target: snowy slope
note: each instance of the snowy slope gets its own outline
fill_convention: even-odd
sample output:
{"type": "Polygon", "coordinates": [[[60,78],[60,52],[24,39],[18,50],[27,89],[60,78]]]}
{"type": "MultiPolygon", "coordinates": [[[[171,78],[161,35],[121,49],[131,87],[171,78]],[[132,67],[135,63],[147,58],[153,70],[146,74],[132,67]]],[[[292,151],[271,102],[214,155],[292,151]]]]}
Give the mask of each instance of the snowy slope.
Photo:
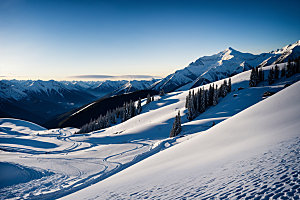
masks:
{"type": "Polygon", "coordinates": [[[272,52],[270,53],[279,54],[280,56],[273,64],[279,63],[284,61],[288,61],[288,59],[294,59],[298,57],[299,57],[300,53],[300,40],[296,42],[296,43],[288,45],[282,48],[272,52]]]}
{"type": "Polygon", "coordinates": [[[101,182],[83,190],[68,196],[62,199],[183,199],[205,199],[214,198],[237,199],[271,198],[276,199],[280,197],[299,198],[300,193],[299,188],[299,164],[300,126],[299,122],[300,114],[299,96],[300,81],[293,85],[225,121],[187,141],[159,153],[101,182]]]}
{"type": "MultiPolygon", "coordinates": [[[[31,179],[25,182],[16,181],[15,184],[0,189],[1,198],[22,197],[26,199],[54,199],[77,191],[97,183],[150,156],[164,149],[186,140],[193,138],[194,134],[209,129],[213,121],[217,123],[229,118],[252,105],[264,99],[262,96],[265,91],[279,91],[287,84],[300,79],[300,74],[279,80],[270,86],[265,83],[261,83],[255,88],[248,88],[250,70],[232,77],[232,87],[234,91],[219,101],[218,105],[209,109],[191,122],[186,119],[185,98],[189,91],[172,92],[161,97],[155,95],[155,101],[145,105],[145,101],[142,102],[143,109],[141,114],[125,122],[106,129],[87,134],[73,135],[77,129],[70,128],[46,130],[32,130],[22,128],[25,124],[19,125],[18,121],[6,123],[4,119],[0,124],[0,165],[10,169],[24,167],[25,172],[36,174],[37,179],[31,179]],[[182,117],[182,137],[168,139],[175,116],[180,109],[182,117]],[[246,89],[236,90],[241,87],[246,89]]],[[[221,79],[214,84],[222,84],[221,79]]],[[[15,181],[12,176],[11,182],[15,181]]]]}
{"type": "Polygon", "coordinates": [[[227,49],[211,56],[204,56],[193,62],[183,69],[179,70],[174,73],[169,75],[158,83],[153,86],[156,90],[161,90],[162,88],[166,91],[173,91],[177,89],[179,91],[188,89],[208,83],[216,81],[250,69],[251,67],[262,66],[277,63],[283,62],[289,55],[293,58],[300,56],[300,40],[295,43],[287,46],[275,52],[263,53],[258,55],[254,55],[249,53],[243,53],[236,50],[230,47],[227,49]]]}

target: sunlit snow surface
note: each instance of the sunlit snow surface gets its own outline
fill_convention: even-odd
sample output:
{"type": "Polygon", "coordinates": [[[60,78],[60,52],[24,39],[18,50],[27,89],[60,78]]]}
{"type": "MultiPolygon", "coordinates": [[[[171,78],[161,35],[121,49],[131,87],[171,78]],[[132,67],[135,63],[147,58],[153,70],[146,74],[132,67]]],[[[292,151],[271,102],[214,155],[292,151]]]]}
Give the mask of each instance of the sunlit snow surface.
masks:
{"type": "MultiPolygon", "coordinates": [[[[286,84],[300,79],[299,74],[287,79],[283,79],[270,86],[262,84],[254,88],[249,88],[248,83],[250,72],[244,72],[232,77],[232,87],[234,91],[221,100],[218,105],[209,109],[191,122],[186,119],[185,98],[189,91],[170,93],[162,97],[155,96],[156,100],[147,105],[143,102],[143,110],[141,114],[125,122],[106,129],[87,134],[73,135],[78,129],[70,128],[47,130],[33,123],[12,119],[0,119],[0,167],[6,166],[8,172],[16,168],[21,174],[29,174],[24,182],[7,176],[11,184],[0,189],[0,199],[14,198],[37,199],[54,199],[80,190],[84,191],[91,187],[97,186],[104,179],[164,149],[169,149],[176,144],[186,141],[192,141],[195,136],[210,128],[213,121],[217,123],[227,119],[263,99],[262,94],[266,91],[280,91],[286,84]],[[168,138],[175,116],[180,109],[183,126],[182,135],[186,137],[168,138]],[[238,90],[241,86],[246,89],[238,90]],[[24,172],[20,171],[23,166],[24,172]]],[[[160,184],[161,179],[154,183],[144,184],[142,190],[150,196],[159,192],[152,193],[149,191],[161,190],[163,195],[169,192],[175,194],[169,198],[171,199],[177,196],[190,197],[185,193],[189,191],[196,195],[200,195],[196,188],[203,187],[205,182],[212,184],[207,187],[206,194],[218,194],[222,191],[230,191],[226,187],[215,192],[221,183],[231,184],[228,173],[221,174],[225,166],[231,174],[233,180],[238,181],[245,168],[233,168],[237,163],[233,161],[217,165],[212,168],[199,169],[195,175],[190,174],[188,178],[184,177],[181,180],[184,185],[179,185],[182,190],[172,186],[164,185],[164,189],[156,187],[160,184]],[[219,174],[223,179],[212,181],[209,175],[210,172],[219,174]],[[197,178],[197,182],[190,181],[197,178]]],[[[133,182],[132,188],[125,188],[127,192],[115,190],[111,195],[109,189],[100,197],[120,199],[113,194],[119,194],[126,199],[144,198],[140,192],[131,196],[129,192],[135,193],[139,191],[133,182]]],[[[287,145],[285,149],[295,150],[298,140],[292,140],[292,143],[285,143],[281,145],[287,145]]],[[[173,180],[176,186],[177,175],[173,175],[167,178],[173,180]]],[[[73,199],[86,198],[82,196],[72,196],[73,199]]],[[[153,169],[157,168],[161,164],[154,164],[153,169]]],[[[164,198],[157,196],[151,196],[155,199],[164,198]]],[[[92,193],[94,199],[98,194],[92,193]]],[[[248,172],[249,176],[257,176],[248,172]]],[[[265,155],[272,157],[273,153],[265,155]]],[[[271,151],[278,152],[278,148],[271,151]]],[[[253,167],[260,167],[254,163],[253,167]]],[[[289,170],[293,177],[293,170],[289,170]]],[[[288,154],[285,160],[292,155],[288,154]]],[[[137,184],[143,184],[143,180],[137,184]]],[[[278,167],[284,166],[279,163],[278,167]]],[[[215,83],[220,84],[222,80],[215,83]]]]}
{"type": "Polygon", "coordinates": [[[83,190],[63,198],[64,199],[73,199],[77,197],[81,199],[299,199],[300,191],[300,167],[299,163],[300,155],[300,126],[299,122],[300,114],[299,94],[300,82],[298,82],[266,100],[255,105],[208,130],[190,139],[140,162],[133,166],[105,180],[83,190]]]}

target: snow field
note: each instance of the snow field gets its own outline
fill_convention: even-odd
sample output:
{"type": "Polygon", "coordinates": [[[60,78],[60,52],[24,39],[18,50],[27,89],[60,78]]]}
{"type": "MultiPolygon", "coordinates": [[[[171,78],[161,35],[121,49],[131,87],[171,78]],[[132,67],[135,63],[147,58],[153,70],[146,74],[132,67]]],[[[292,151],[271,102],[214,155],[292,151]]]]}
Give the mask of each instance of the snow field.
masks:
{"type": "MultiPolygon", "coordinates": [[[[262,100],[262,94],[266,91],[271,90],[278,91],[284,88],[285,84],[300,79],[299,75],[286,79],[281,79],[271,86],[261,84],[254,88],[247,87],[251,72],[247,71],[232,77],[232,87],[234,91],[221,100],[218,105],[210,108],[191,122],[186,119],[185,100],[188,91],[170,93],[162,97],[157,96],[155,101],[143,106],[143,110],[141,114],[125,122],[112,127],[87,134],[74,135],[77,129],[70,128],[46,130],[41,127],[37,129],[30,124],[21,120],[1,119],[0,126],[0,159],[2,163],[8,163],[32,169],[41,172],[46,172],[50,175],[37,179],[31,179],[26,182],[13,185],[0,189],[0,197],[5,199],[21,197],[27,199],[41,198],[46,199],[54,199],[80,190],[97,183],[118,172],[162,150],[173,146],[184,141],[193,141],[193,137],[210,128],[213,121],[218,123],[233,116],[237,113],[262,100]],[[175,116],[180,109],[182,117],[182,135],[186,137],[168,138],[175,116]],[[236,90],[241,87],[246,89],[236,90]],[[237,93],[237,97],[232,96],[237,93]]],[[[161,164],[151,166],[151,170],[160,169],[161,164]]],[[[220,80],[214,84],[221,84],[224,80],[220,80]]],[[[210,159],[208,155],[202,159],[210,159]]]]}
{"type": "Polygon", "coordinates": [[[227,120],[188,140],[158,153],[92,186],[65,197],[62,199],[73,199],[77,197],[81,199],[196,199],[209,199],[213,198],[232,199],[298,199],[300,194],[300,172],[299,162],[300,126],[299,121],[300,113],[299,96],[300,81],[283,90],[265,100],[248,108],[227,120]]]}

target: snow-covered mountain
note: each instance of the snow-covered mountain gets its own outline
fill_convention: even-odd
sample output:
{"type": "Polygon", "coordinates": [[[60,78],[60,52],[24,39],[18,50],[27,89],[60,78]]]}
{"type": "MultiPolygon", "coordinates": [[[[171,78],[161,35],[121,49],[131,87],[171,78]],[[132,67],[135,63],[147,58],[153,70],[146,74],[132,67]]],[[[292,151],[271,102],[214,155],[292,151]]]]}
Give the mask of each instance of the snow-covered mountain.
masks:
{"type": "Polygon", "coordinates": [[[48,80],[50,81],[36,80],[0,80],[0,98],[4,99],[8,99],[20,100],[29,96],[34,93],[42,93],[50,96],[54,93],[61,96],[65,96],[65,91],[72,91],[85,92],[98,98],[110,93],[116,93],[121,91],[128,92],[146,89],[150,87],[154,83],[158,80],[154,79],[152,80],[144,80],[138,81],[136,80],[130,81],[123,80],[117,81],[62,81],[48,80]]]}
{"type": "Polygon", "coordinates": [[[37,80],[0,80],[0,117],[11,117],[23,119],[35,122],[41,124],[55,116],[69,111],[96,100],[104,96],[109,96],[117,94],[121,94],[134,91],[147,89],[158,80],[140,81],[128,81],[124,80],[118,81],[57,81],[51,80],[47,81],[37,80]]]}
{"type": "MultiPolygon", "coordinates": [[[[142,102],[142,113],[124,122],[120,122],[108,128],[84,134],[73,134],[79,129],[73,128],[53,129],[47,130],[37,125],[17,119],[0,119],[0,198],[5,199],[22,197],[24,199],[55,199],[70,194],[66,199],[173,199],[206,199],[222,197],[226,199],[268,199],[272,196],[276,200],[279,196],[295,198],[299,197],[299,109],[299,86],[300,74],[278,79],[270,86],[267,81],[260,82],[257,87],[249,87],[249,79],[251,71],[245,71],[232,77],[232,92],[221,98],[216,106],[212,106],[193,120],[188,121],[185,103],[189,90],[169,93],[163,96],[155,96],[153,101],[147,104],[144,98],[142,102]],[[182,131],[178,137],[169,138],[171,127],[179,110],[181,117],[182,131]],[[277,93],[270,97],[264,97],[266,92],[277,93]],[[217,124],[211,129],[213,123],[217,124]]],[[[273,65],[264,68],[266,78],[273,65]]],[[[224,80],[218,80],[213,85],[221,85],[224,80]]],[[[286,63],[281,63],[278,68],[284,68],[286,63]]],[[[200,87],[210,88],[208,84],[200,87]]]]}
{"type": "Polygon", "coordinates": [[[248,70],[252,67],[261,66],[283,62],[290,58],[295,58],[300,56],[300,40],[295,43],[284,47],[282,49],[267,53],[256,55],[249,53],[243,53],[236,50],[230,47],[227,49],[211,56],[204,56],[191,63],[183,69],[179,70],[174,73],[169,75],[153,86],[154,89],[159,90],[163,89],[168,92],[176,90],[184,90],[188,89],[225,78],[239,73],[248,70]]]}

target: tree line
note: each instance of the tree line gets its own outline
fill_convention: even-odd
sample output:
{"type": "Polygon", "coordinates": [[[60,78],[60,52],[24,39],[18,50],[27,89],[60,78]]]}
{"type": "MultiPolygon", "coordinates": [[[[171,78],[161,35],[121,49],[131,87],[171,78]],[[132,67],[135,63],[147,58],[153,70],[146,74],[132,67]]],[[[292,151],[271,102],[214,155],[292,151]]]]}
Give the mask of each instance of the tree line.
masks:
{"type": "MultiPolygon", "coordinates": [[[[289,60],[287,64],[283,67],[280,70],[278,65],[275,65],[275,67],[270,69],[267,80],[270,85],[274,83],[276,79],[279,79],[280,77],[284,77],[288,78],[297,73],[300,73],[300,57],[299,57],[293,61],[289,60]]],[[[256,87],[259,82],[264,81],[264,72],[262,67],[256,67],[252,69],[250,76],[249,86],[252,87],[256,87]]]]}
{"type": "MultiPolygon", "coordinates": [[[[137,103],[136,103],[131,100],[129,102],[125,102],[122,107],[119,107],[115,109],[107,111],[108,112],[104,115],[100,115],[97,119],[93,119],[88,123],[82,126],[78,132],[76,133],[86,133],[98,130],[105,128],[107,128],[117,123],[118,119],[122,122],[126,121],[131,118],[141,113],[142,109],[141,102],[141,98],[138,99],[137,103]]],[[[154,97],[149,94],[147,95],[146,104],[147,104],[153,101],[154,101],[154,97]]],[[[164,94],[162,91],[160,94],[164,94]]]]}
{"type": "Polygon", "coordinates": [[[209,89],[199,88],[197,92],[194,92],[194,90],[188,92],[190,93],[186,96],[186,101],[185,106],[188,110],[187,117],[189,120],[193,120],[195,118],[201,113],[205,112],[206,109],[210,106],[214,106],[218,104],[218,100],[220,97],[224,97],[228,94],[227,93],[231,92],[231,78],[228,79],[230,80],[224,80],[223,84],[218,88],[218,85],[210,84],[209,89]]]}
{"type": "MultiPolygon", "coordinates": [[[[210,84],[209,89],[199,88],[197,92],[193,90],[188,92],[190,93],[186,96],[186,99],[185,106],[188,110],[187,114],[187,118],[188,120],[192,120],[198,116],[201,113],[205,112],[208,107],[217,105],[220,97],[224,97],[229,93],[231,92],[231,79],[230,77],[228,81],[225,79],[224,81],[218,89],[218,85],[210,84]]],[[[178,113],[175,117],[175,119],[172,128],[170,132],[170,137],[174,137],[178,135],[181,131],[181,119],[180,112],[178,112],[178,113]]]]}

